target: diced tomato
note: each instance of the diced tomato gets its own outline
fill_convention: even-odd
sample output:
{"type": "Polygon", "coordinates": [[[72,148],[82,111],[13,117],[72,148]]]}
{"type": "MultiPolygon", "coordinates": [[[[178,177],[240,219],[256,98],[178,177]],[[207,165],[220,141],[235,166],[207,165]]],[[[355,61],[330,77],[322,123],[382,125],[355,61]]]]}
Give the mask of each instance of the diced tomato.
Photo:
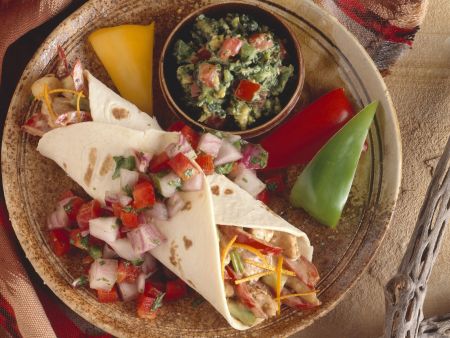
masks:
{"type": "Polygon", "coordinates": [[[264,189],[263,191],[259,193],[256,197],[257,200],[259,200],[265,204],[268,204],[269,202],[269,194],[267,190],[268,189],[264,189]]]}
{"type": "Polygon", "coordinates": [[[181,133],[194,149],[196,149],[200,138],[199,134],[190,127],[186,125],[181,129],[181,133]]]}
{"type": "Polygon", "coordinates": [[[166,286],[163,282],[157,281],[151,280],[153,281],[146,281],[145,285],[144,294],[151,297],[156,297],[161,292],[165,292],[166,288],[166,286]]]}
{"type": "Polygon", "coordinates": [[[262,240],[255,238],[249,233],[236,227],[230,226],[221,226],[221,232],[230,238],[237,235],[236,243],[246,244],[258,250],[262,253],[267,255],[271,254],[278,255],[282,253],[282,248],[274,246],[262,240]]]}
{"type": "Polygon", "coordinates": [[[88,248],[89,240],[88,236],[83,236],[81,235],[82,229],[75,229],[70,231],[70,244],[71,244],[76,247],[83,250],[87,250],[88,248]]]}
{"type": "Polygon", "coordinates": [[[181,121],[177,121],[172,124],[171,124],[167,130],[171,132],[177,132],[181,131],[181,129],[187,125],[183,122],[181,121]]]}
{"type": "Polygon", "coordinates": [[[267,190],[271,192],[277,193],[281,193],[285,191],[286,187],[284,176],[283,174],[276,174],[264,180],[267,190]]]}
{"type": "Polygon", "coordinates": [[[250,45],[251,45],[255,48],[260,51],[263,51],[269,48],[273,47],[274,44],[273,41],[269,35],[265,33],[254,33],[248,38],[250,45]]]}
{"type": "Polygon", "coordinates": [[[198,86],[196,82],[193,82],[190,88],[191,88],[191,97],[198,97],[200,95],[201,91],[200,87],[198,86]]]}
{"type": "Polygon", "coordinates": [[[170,159],[168,163],[171,168],[183,181],[187,181],[198,173],[198,171],[193,165],[187,157],[182,153],[179,153],[176,155],[171,159],[170,159]]]}
{"type": "Polygon", "coordinates": [[[164,150],[163,152],[157,155],[153,156],[152,160],[150,161],[149,168],[150,172],[156,173],[164,170],[169,169],[168,162],[170,159],[168,155],[164,150]]]}
{"type": "Polygon", "coordinates": [[[199,49],[196,54],[199,61],[201,61],[208,60],[212,55],[212,53],[207,49],[203,47],[204,48],[199,49]]]}
{"type": "Polygon", "coordinates": [[[135,186],[133,190],[133,197],[134,201],[133,204],[134,208],[139,209],[153,206],[156,200],[153,185],[148,181],[139,181],[135,186]]]}
{"type": "Polygon", "coordinates": [[[236,37],[232,37],[224,40],[220,49],[218,53],[218,56],[223,60],[227,60],[230,56],[234,56],[238,54],[243,44],[242,40],[236,37]]]}
{"type": "Polygon", "coordinates": [[[93,200],[91,201],[83,204],[80,208],[77,214],[76,219],[78,224],[80,228],[84,230],[89,228],[89,220],[100,217],[102,212],[100,204],[97,200],[93,200]]]}
{"type": "Polygon", "coordinates": [[[181,279],[177,279],[177,280],[168,281],[166,284],[166,292],[165,299],[168,301],[172,301],[177,300],[187,295],[188,290],[186,285],[181,279]]]}
{"type": "Polygon", "coordinates": [[[54,252],[57,256],[62,256],[68,252],[69,252],[70,248],[70,237],[68,232],[64,229],[54,229],[49,232],[50,239],[50,244],[54,252]]]}
{"type": "Polygon", "coordinates": [[[218,71],[215,65],[207,63],[201,63],[199,67],[199,80],[204,83],[207,87],[213,88],[219,84],[219,76],[218,71]]]}
{"type": "Polygon", "coordinates": [[[75,196],[74,194],[71,190],[67,190],[65,191],[61,194],[61,195],[59,199],[59,201],[62,201],[70,197],[74,197],[75,196]]]}
{"type": "Polygon", "coordinates": [[[214,159],[211,155],[202,153],[200,154],[199,154],[195,160],[205,174],[206,175],[210,175],[214,173],[214,159]]]}
{"type": "Polygon", "coordinates": [[[110,291],[98,290],[97,291],[98,301],[101,303],[113,303],[119,301],[119,295],[116,286],[114,286],[110,291]]]}
{"type": "Polygon", "coordinates": [[[120,218],[121,213],[122,209],[122,207],[120,203],[116,202],[117,203],[112,203],[113,214],[115,218],[116,217],[120,218]]]}
{"type": "Polygon", "coordinates": [[[130,229],[136,228],[139,225],[138,216],[135,210],[124,210],[122,209],[120,214],[120,218],[122,222],[123,226],[124,226],[130,229]]]}
{"type": "Polygon", "coordinates": [[[120,260],[118,266],[118,270],[117,283],[125,282],[134,283],[139,275],[140,269],[139,267],[132,264],[131,262],[120,260]]]}
{"type": "Polygon", "coordinates": [[[252,101],[253,98],[256,92],[260,89],[261,85],[257,83],[255,83],[249,80],[244,79],[239,82],[234,94],[238,99],[246,101],[252,101]]]}
{"type": "Polygon", "coordinates": [[[147,296],[144,294],[140,294],[138,297],[136,306],[137,310],[137,316],[140,318],[150,319],[154,319],[156,316],[156,311],[153,311],[152,308],[155,301],[155,298],[147,296]]]}
{"type": "Polygon", "coordinates": [[[77,219],[77,215],[81,207],[84,203],[84,200],[77,196],[71,198],[63,207],[69,219],[69,220],[74,221],[77,219]]]}

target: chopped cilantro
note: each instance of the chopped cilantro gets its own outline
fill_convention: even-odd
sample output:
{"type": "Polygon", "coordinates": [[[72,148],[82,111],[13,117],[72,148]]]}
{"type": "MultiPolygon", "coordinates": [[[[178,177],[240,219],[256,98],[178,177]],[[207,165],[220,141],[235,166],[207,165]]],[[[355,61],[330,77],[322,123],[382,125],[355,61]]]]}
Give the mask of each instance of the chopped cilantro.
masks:
{"type": "Polygon", "coordinates": [[[266,187],[268,191],[273,192],[277,190],[278,188],[278,187],[277,183],[273,182],[270,182],[266,184],[266,187]]]}
{"type": "Polygon", "coordinates": [[[252,164],[256,164],[257,165],[262,169],[266,167],[267,166],[268,156],[268,152],[265,150],[260,146],[259,145],[260,150],[258,154],[257,155],[252,157],[250,161],[252,164]]]}
{"type": "Polygon", "coordinates": [[[152,306],[151,311],[155,311],[162,306],[162,302],[163,298],[165,295],[165,293],[160,293],[156,298],[152,306]]]}
{"type": "Polygon", "coordinates": [[[184,174],[186,177],[190,177],[192,176],[194,172],[193,168],[191,168],[187,169],[184,173],[184,174]]]}
{"type": "Polygon", "coordinates": [[[130,186],[129,188],[129,185],[125,185],[125,186],[122,190],[124,191],[127,196],[132,197],[133,197],[133,192],[130,186]]]}
{"type": "Polygon", "coordinates": [[[137,259],[132,261],[131,260],[131,264],[133,264],[135,266],[141,266],[144,262],[144,260],[142,259],[137,259]]]}
{"type": "Polygon", "coordinates": [[[122,208],[123,211],[127,213],[130,213],[134,211],[133,207],[131,206],[126,206],[122,208]]]}
{"type": "Polygon", "coordinates": [[[71,213],[73,206],[73,202],[72,204],[73,199],[70,200],[70,201],[66,203],[63,207],[64,211],[68,214],[71,213]]]}
{"type": "Polygon", "coordinates": [[[86,276],[83,275],[79,277],[80,278],[75,279],[73,283],[71,284],[75,287],[78,287],[86,285],[88,282],[88,280],[86,276]]]}
{"type": "MultiPolygon", "coordinates": [[[[89,255],[93,258],[95,259],[103,257],[102,256],[102,252],[101,248],[95,245],[88,247],[88,249],[89,255]]],[[[101,260],[100,265],[106,264],[105,263],[103,260],[102,262],[101,260]],[[102,263],[103,261],[103,264],[102,263]]]]}
{"type": "Polygon", "coordinates": [[[121,168],[130,170],[134,170],[136,168],[136,164],[135,157],[133,156],[126,157],[122,156],[114,156],[113,158],[116,164],[115,170],[112,177],[114,179],[120,177],[120,170],[121,168]]]}
{"type": "Polygon", "coordinates": [[[229,174],[232,170],[233,168],[234,162],[230,162],[216,167],[215,169],[216,173],[225,175],[229,174]]]}

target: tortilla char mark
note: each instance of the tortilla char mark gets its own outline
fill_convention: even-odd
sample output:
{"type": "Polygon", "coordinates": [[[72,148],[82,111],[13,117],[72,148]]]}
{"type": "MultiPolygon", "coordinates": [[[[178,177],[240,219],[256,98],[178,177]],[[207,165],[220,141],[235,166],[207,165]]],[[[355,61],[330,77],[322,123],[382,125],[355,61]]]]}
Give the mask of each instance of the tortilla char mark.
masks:
{"type": "Polygon", "coordinates": [[[185,249],[187,250],[191,247],[193,243],[192,240],[191,240],[185,236],[183,236],[183,240],[185,249]]]}
{"type": "Polygon", "coordinates": [[[114,161],[112,156],[109,153],[108,155],[104,160],[101,166],[99,174],[101,175],[99,176],[104,176],[112,169],[114,165],[114,161]]]}
{"type": "Polygon", "coordinates": [[[114,117],[114,118],[118,120],[125,119],[129,116],[129,111],[124,108],[117,107],[112,109],[112,114],[114,117]]]}
{"type": "Polygon", "coordinates": [[[95,148],[91,148],[89,152],[88,165],[88,167],[85,173],[84,178],[84,183],[88,186],[90,185],[93,173],[97,159],[97,149],[95,148]]]}
{"type": "Polygon", "coordinates": [[[191,201],[187,201],[185,205],[182,209],[183,211],[185,210],[187,211],[191,209],[192,208],[192,204],[191,201]]]}
{"type": "Polygon", "coordinates": [[[220,189],[218,185],[213,185],[215,186],[211,186],[211,191],[213,194],[218,196],[219,194],[220,196],[220,189]]]}
{"type": "Polygon", "coordinates": [[[224,195],[229,195],[233,194],[233,190],[228,188],[226,189],[225,189],[224,193],[226,194],[224,195]]]}

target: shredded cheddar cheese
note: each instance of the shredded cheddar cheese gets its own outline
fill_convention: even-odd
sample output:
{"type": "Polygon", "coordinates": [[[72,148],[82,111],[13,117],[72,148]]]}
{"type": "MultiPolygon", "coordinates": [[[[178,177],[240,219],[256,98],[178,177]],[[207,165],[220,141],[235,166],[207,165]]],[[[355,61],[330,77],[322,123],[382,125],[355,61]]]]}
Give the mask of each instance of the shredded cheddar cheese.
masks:
{"type": "Polygon", "coordinates": [[[298,293],[292,294],[281,296],[277,299],[281,300],[293,297],[297,297],[304,296],[317,293],[320,290],[313,290],[308,292],[302,293],[298,293]]]}
{"type": "Polygon", "coordinates": [[[52,120],[56,120],[58,118],[53,110],[53,109],[50,97],[49,96],[48,86],[46,83],[44,86],[44,101],[46,105],[49,112],[50,117],[52,120]]]}
{"type": "Polygon", "coordinates": [[[277,314],[280,315],[281,311],[281,302],[280,298],[281,292],[281,278],[283,262],[283,256],[279,256],[278,259],[276,270],[276,289],[277,309],[277,314]]]}
{"type": "Polygon", "coordinates": [[[234,243],[233,246],[234,247],[243,249],[248,251],[254,254],[260,258],[266,265],[269,265],[266,259],[266,258],[259,250],[252,247],[248,245],[239,243],[234,243]]]}
{"type": "Polygon", "coordinates": [[[81,120],[80,102],[82,96],[84,96],[82,92],[79,92],[77,95],[76,107],[77,111],[78,119],[81,120]]]}
{"type": "Polygon", "coordinates": [[[50,94],[62,93],[66,92],[67,93],[71,93],[75,95],[80,95],[81,93],[81,97],[85,97],[83,93],[81,91],[79,92],[74,90],[68,89],[54,89],[47,92],[50,94]]]}
{"type": "MultiPolygon", "coordinates": [[[[244,259],[244,262],[251,265],[261,268],[266,270],[275,271],[275,267],[274,266],[262,264],[252,260],[248,259],[244,259]]],[[[296,276],[296,274],[292,271],[282,269],[282,274],[285,275],[292,276],[296,276]]]]}
{"type": "Polygon", "coordinates": [[[222,279],[224,279],[225,273],[225,259],[232,247],[237,238],[237,235],[235,235],[225,247],[222,252],[221,259],[221,265],[222,279]]]}
{"type": "Polygon", "coordinates": [[[265,276],[270,275],[274,273],[273,271],[266,271],[268,272],[264,272],[252,275],[238,280],[235,280],[235,284],[237,285],[254,279],[258,279],[265,276]]]}

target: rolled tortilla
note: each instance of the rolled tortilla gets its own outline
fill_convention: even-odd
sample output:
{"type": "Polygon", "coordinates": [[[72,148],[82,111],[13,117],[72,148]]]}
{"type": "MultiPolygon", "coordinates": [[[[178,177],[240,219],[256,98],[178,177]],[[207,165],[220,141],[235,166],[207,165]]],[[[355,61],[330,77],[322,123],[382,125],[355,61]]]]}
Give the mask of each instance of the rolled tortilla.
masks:
{"type": "MultiPolygon", "coordinates": [[[[245,330],[250,327],[231,316],[228,306],[221,271],[220,249],[217,224],[240,227],[271,230],[283,232],[296,236],[301,255],[311,261],[313,249],[306,234],[286,221],[223,175],[214,174],[209,176],[202,175],[204,184],[199,192],[179,192],[187,205],[168,221],[155,221],[155,225],[168,240],[151,251],[152,255],[206,299],[227,321],[236,330],[245,330]]],[[[53,130],[45,134],[39,142],[38,150],[43,155],[53,160],[93,198],[103,202],[105,191],[120,192],[120,179],[113,180],[112,175],[115,165],[105,173],[102,166],[110,156],[129,155],[130,148],[147,152],[153,154],[161,152],[167,145],[178,141],[179,134],[157,130],[153,127],[146,127],[144,132],[139,128],[133,128],[129,122],[122,120],[116,120],[109,123],[118,125],[108,125],[104,123],[97,123],[112,121],[103,114],[93,113],[93,122],[87,122],[53,130]],[[90,184],[86,183],[85,179],[91,164],[92,149],[96,149],[96,160],[92,168],[90,184]]],[[[90,81],[90,101],[92,106],[92,97],[98,93],[97,89],[105,85],[91,87],[97,81],[91,74],[90,81]]],[[[129,119],[134,122],[139,111],[130,111],[129,119]]],[[[103,107],[112,107],[105,102],[103,107]]],[[[260,323],[262,319],[254,324],[260,323]]]]}
{"type": "Polygon", "coordinates": [[[85,70],[84,75],[88,82],[89,90],[89,98],[90,110],[93,121],[120,125],[129,128],[138,130],[155,129],[161,130],[156,118],[152,117],[146,113],[139,110],[137,106],[124,99],[92,75],[89,71],[85,70]]]}
{"type": "Polygon", "coordinates": [[[84,122],[65,127],[54,129],[48,132],[40,139],[37,149],[42,155],[54,161],[93,198],[103,203],[107,191],[115,193],[121,191],[120,180],[112,178],[115,167],[114,156],[132,156],[131,150],[143,151],[152,155],[159,152],[168,145],[178,141],[180,134],[151,129],[143,131],[126,128],[121,126],[94,122],[84,122]]]}

